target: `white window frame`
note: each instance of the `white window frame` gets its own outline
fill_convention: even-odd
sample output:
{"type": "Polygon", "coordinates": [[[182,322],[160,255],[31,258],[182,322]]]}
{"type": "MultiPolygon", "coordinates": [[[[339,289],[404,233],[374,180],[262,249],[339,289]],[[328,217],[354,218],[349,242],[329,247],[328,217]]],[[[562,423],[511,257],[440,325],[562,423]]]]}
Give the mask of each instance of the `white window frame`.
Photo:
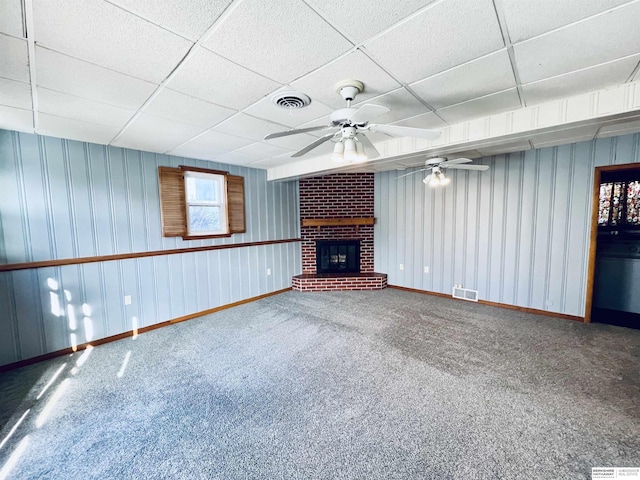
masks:
{"type": "Polygon", "coordinates": [[[186,204],[187,236],[192,237],[224,235],[229,235],[228,204],[226,182],[226,174],[206,173],[197,171],[185,170],[184,173],[185,199],[186,204]],[[221,229],[216,231],[192,231],[190,227],[191,223],[190,214],[190,206],[215,206],[220,207],[220,223],[221,229]],[[187,179],[190,178],[203,178],[215,181],[219,183],[219,190],[221,193],[220,201],[189,201],[189,187],[187,179]]]}

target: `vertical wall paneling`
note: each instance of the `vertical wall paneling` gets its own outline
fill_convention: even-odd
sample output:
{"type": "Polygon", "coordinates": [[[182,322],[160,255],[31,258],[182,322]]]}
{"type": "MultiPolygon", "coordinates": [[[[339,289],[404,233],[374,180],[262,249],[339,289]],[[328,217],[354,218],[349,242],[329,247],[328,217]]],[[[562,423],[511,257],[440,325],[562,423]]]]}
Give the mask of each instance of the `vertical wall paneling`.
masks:
{"type": "Polygon", "coordinates": [[[13,295],[13,285],[12,272],[2,272],[0,275],[0,305],[4,313],[0,317],[0,331],[3,333],[0,336],[0,364],[8,363],[21,356],[18,327],[15,299],[13,295]]]}
{"type": "Polygon", "coordinates": [[[398,171],[376,173],[375,230],[376,271],[388,273],[390,284],[450,294],[453,282],[479,290],[479,298],[491,301],[579,316],[584,316],[591,210],[591,196],[594,167],[640,161],[640,135],[636,134],[478,159],[474,162],[489,165],[491,169],[485,172],[452,172],[452,183],[443,190],[424,187],[420,174],[397,181],[398,171]],[[398,267],[401,258],[414,260],[405,262],[405,271],[399,272],[398,267]],[[429,266],[429,275],[423,272],[423,266],[429,266]],[[399,204],[408,214],[400,215],[399,204]]]}
{"type": "Polygon", "coordinates": [[[50,195],[47,189],[47,175],[42,171],[46,164],[46,158],[42,153],[38,139],[33,138],[21,143],[19,151],[21,158],[26,160],[18,163],[16,170],[20,176],[17,180],[20,197],[20,218],[24,218],[27,222],[28,234],[23,237],[25,242],[24,248],[28,261],[46,258],[50,255],[56,253],[51,234],[43,234],[43,229],[34,230],[34,224],[44,223],[50,233],[54,230],[51,220],[51,208],[49,202],[50,195]],[[42,157],[42,164],[37,160],[42,157]],[[43,180],[46,184],[43,189],[43,180]]]}
{"type": "Polygon", "coordinates": [[[463,247],[463,276],[460,282],[467,288],[475,289],[477,284],[476,273],[477,245],[477,233],[478,229],[477,220],[477,211],[479,207],[477,182],[479,177],[478,172],[469,172],[465,179],[466,185],[466,201],[462,203],[461,207],[465,212],[465,233],[463,247]]]}
{"type": "Polygon", "coordinates": [[[15,309],[17,325],[19,348],[20,353],[26,357],[34,356],[39,354],[45,350],[45,344],[42,331],[44,327],[41,320],[40,310],[37,305],[33,300],[34,282],[33,276],[34,272],[29,270],[11,272],[12,276],[13,298],[15,309]]]}
{"type": "Polygon", "coordinates": [[[509,161],[504,160],[505,168],[504,187],[502,191],[502,204],[504,218],[500,242],[503,251],[500,256],[501,272],[499,289],[500,293],[500,302],[514,304],[516,295],[516,282],[518,265],[519,227],[518,217],[521,210],[521,159],[515,154],[509,161]],[[507,261],[510,257],[513,261],[507,261]]]}
{"type": "MultiPolygon", "coordinates": [[[[265,171],[261,170],[15,132],[0,130],[0,225],[0,262],[17,263],[190,247],[293,238],[299,236],[298,182],[267,183],[265,171]],[[162,238],[161,231],[157,176],[158,165],[177,166],[182,164],[224,170],[245,177],[247,232],[233,237],[186,241],[179,238],[162,238]]],[[[0,273],[0,365],[72,346],[72,333],[77,343],[113,335],[266,293],[290,286],[291,277],[301,273],[300,244],[287,243],[27,270],[0,273]],[[57,295],[59,310],[52,311],[52,292],[57,295]],[[132,296],[132,305],[124,305],[124,295],[132,296]]]]}
{"type": "Polygon", "coordinates": [[[480,298],[490,298],[491,260],[491,228],[493,201],[493,189],[495,174],[495,162],[493,157],[489,163],[491,170],[484,172],[481,178],[480,190],[482,193],[480,200],[481,209],[480,214],[480,222],[481,227],[480,234],[480,244],[478,247],[479,254],[478,259],[479,260],[478,267],[479,272],[478,277],[478,290],[480,298]]]}
{"type": "Polygon", "coordinates": [[[413,272],[413,284],[418,285],[422,284],[424,274],[423,270],[424,262],[424,252],[422,248],[419,248],[424,242],[423,236],[424,234],[422,210],[420,207],[423,203],[424,189],[420,187],[422,180],[419,175],[412,175],[419,178],[413,178],[414,187],[412,196],[413,198],[413,203],[415,206],[412,210],[412,216],[413,232],[414,236],[413,245],[414,256],[413,261],[414,266],[412,270],[413,272]]]}

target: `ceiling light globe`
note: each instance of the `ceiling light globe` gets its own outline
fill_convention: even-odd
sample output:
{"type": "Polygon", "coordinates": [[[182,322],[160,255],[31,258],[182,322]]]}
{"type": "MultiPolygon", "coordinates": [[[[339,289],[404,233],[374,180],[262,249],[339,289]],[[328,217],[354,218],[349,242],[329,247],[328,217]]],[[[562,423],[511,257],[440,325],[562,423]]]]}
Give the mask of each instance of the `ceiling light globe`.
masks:
{"type": "Polygon", "coordinates": [[[356,146],[356,142],[353,139],[349,138],[344,141],[344,159],[351,162],[358,160],[358,155],[356,146]]]}
{"type": "Polygon", "coordinates": [[[364,151],[364,147],[362,143],[361,143],[357,141],[355,142],[356,144],[357,158],[355,161],[359,162],[363,162],[368,160],[368,158],[364,151]]]}
{"type": "Polygon", "coordinates": [[[341,142],[337,142],[334,146],[332,157],[332,160],[340,162],[344,161],[344,157],[343,154],[344,150],[344,146],[341,142]]]}

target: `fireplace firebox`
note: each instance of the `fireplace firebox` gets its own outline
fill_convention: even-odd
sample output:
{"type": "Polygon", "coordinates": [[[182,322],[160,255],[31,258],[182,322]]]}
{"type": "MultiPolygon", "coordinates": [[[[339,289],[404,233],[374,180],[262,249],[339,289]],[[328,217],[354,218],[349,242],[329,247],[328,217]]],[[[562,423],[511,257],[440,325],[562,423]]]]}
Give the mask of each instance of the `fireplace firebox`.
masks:
{"type": "Polygon", "coordinates": [[[355,239],[343,240],[320,240],[316,241],[316,265],[318,274],[333,273],[360,273],[360,240],[355,239]]]}

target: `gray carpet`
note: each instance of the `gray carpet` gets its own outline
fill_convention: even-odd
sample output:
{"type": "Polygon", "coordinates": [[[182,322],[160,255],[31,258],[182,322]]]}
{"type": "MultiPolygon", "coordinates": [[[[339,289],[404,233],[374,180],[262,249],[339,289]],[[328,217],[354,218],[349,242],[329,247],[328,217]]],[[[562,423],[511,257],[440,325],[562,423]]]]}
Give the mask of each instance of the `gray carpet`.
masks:
{"type": "Polygon", "coordinates": [[[477,304],[389,289],[375,292],[287,293],[95,348],[73,374],[80,353],[0,375],[0,406],[5,415],[0,440],[15,430],[0,450],[0,470],[11,478],[67,478],[372,479],[570,479],[591,478],[592,466],[640,466],[640,331],[605,325],[590,325],[493,308],[477,304]],[[63,372],[40,399],[36,399],[51,377],[64,364],[63,372]],[[13,428],[27,409],[31,409],[17,429],[13,428]]]}

